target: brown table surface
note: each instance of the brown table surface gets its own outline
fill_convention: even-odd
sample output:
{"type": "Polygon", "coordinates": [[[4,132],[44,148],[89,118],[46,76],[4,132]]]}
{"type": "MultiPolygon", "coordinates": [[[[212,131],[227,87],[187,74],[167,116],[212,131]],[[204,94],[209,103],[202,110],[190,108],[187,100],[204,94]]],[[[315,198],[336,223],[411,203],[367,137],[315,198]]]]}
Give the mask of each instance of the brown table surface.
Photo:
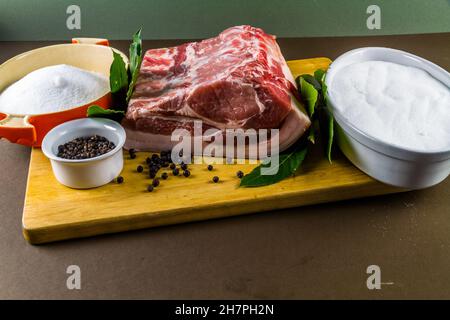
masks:
{"type": "MultiPolygon", "coordinates": [[[[450,298],[450,179],[430,189],[399,194],[269,212],[224,219],[150,229],[36,246],[29,245],[21,235],[21,221],[30,149],[1,140],[0,145],[1,190],[0,195],[0,298],[177,298],[256,299],[327,298],[450,298]],[[381,268],[382,282],[394,282],[378,290],[368,290],[366,286],[366,268],[373,263],[381,268]],[[66,267],[73,264],[81,267],[82,290],[71,290],[66,289],[66,267]]],[[[346,50],[364,46],[382,46],[398,48],[423,56],[450,70],[450,33],[430,35],[337,38],[283,39],[279,42],[286,59],[294,59],[325,56],[333,59],[346,50]]],[[[22,43],[0,42],[0,62],[26,50],[42,46],[48,43],[22,43]]],[[[145,48],[174,45],[181,41],[153,41],[144,43],[145,48]]],[[[125,51],[129,42],[111,42],[117,47],[125,51]]]]}

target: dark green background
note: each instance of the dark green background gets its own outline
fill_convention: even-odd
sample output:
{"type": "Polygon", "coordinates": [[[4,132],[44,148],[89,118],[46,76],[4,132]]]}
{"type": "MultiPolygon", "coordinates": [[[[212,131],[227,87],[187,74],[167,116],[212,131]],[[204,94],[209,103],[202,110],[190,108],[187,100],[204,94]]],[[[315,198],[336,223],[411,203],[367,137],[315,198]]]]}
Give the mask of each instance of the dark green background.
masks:
{"type": "Polygon", "coordinates": [[[65,40],[75,36],[87,36],[106,37],[110,39],[129,39],[131,34],[140,26],[144,27],[143,37],[147,39],[178,39],[203,38],[215,35],[227,27],[240,24],[249,24],[261,27],[267,31],[282,37],[301,37],[400,34],[450,32],[450,1],[446,0],[283,0],[276,1],[262,0],[0,0],[0,40],[65,40]],[[66,8],[71,4],[78,4],[82,10],[82,27],[80,31],[66,29],[66,8]],[[368,30],[366,26],[366,7],[374,3],[381,6],[382,30],[368,30]]]}

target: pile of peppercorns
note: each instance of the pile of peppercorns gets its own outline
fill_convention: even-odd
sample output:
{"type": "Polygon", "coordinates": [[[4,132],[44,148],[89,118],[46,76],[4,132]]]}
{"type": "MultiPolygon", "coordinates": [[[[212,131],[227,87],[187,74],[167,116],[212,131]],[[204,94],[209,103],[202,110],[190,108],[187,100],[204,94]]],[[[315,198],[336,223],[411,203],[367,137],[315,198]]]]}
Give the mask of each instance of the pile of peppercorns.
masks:
{"type": "MultiPolygon", "coordinates": [[[[155,153],[150,156],[146,158],[145,162],[148,167],[148,175],[152,182],[148,185],[147,190],[149,192],[153,192],[160,184],[160,179],[165,180],[169,177],[168,172],[163,172],[160,176],[160,178],[157,177],[159,170],[163,168],[169,168],[173,176],[183,176],[187,178],[190,177],[191,173],[186,163],[182,162],[177,166],[173,161],[171,157],[171,151],[161,151],[159,155],[155,153]]],[[[133,149],[129,149],[129,153],[130,159],[136,159],[136,151],[133,149]]],[[[144,172],[144,168],[141,164],[136,167],[136,172],[140,173],[144,172]]],[[[244,176],[243,172],[239,170],[235,175],[240,179],[244,176]]],[[[220,180],[218,176],[214,176],[211,181],[217,184],[220,180]]],[[[124,178],[120,175],[116,180],[117,183],[122,183],[124,178]]],[[[207,170],[210,171],[214,170],[214,168],[211,164],[207,166],[207,170]]],[[[180,158],[184,155],[180,153],[180,158]]]]}
{"type": "Polygon", "coordinates": [[[58,146],[58,151],[57,156],[61,158],[74,160],[78,160],[91,158],[99,156],[109,152],[115,148],[115,144],[104,137],[97,135],[76,138],[70,141],[58,146]]]}

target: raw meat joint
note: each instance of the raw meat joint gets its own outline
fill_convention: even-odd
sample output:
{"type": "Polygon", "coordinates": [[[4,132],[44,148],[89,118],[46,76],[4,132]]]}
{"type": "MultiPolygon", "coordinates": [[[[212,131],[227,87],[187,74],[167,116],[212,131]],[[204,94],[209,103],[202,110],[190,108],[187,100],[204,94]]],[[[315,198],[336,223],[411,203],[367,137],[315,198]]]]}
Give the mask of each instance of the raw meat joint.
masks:
{"type": "Polygon", "coordinates": [[[198,42],[187,43],[176,47],[149,50],[145,53],[134,93],[130,101],[123,124],[127,131],[127,141],[126,148],[155,151],[171,149],[177,142],[171,141],[171,133],[178,128],[187,129],[192,135],[194,120],[203,120],[203,130],[215,128],[220,132],[226,129],[279,129],[279,148],[281,152],[294,143],[310,126],[310,120],[301,109],[295,97],[296,91],[295,82],[276,42],[274,36],[266,34],[263,30],[249,26],[235,26],[224,31],[216,37],[198,42]]]}

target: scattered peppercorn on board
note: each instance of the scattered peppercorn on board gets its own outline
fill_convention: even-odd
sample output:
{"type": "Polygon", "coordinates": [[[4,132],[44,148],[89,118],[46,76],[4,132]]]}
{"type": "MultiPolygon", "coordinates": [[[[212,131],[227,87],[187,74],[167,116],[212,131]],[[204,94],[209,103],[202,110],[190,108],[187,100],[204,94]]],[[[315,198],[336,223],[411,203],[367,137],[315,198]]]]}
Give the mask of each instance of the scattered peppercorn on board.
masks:
{"type": "MultiPolygon", "coordinates": [[[[254,188],[239,188],[239,178],[235,175],[239,170],[248,174],[256,165],[249,164],[215,165],[212,171],[208,170],[206,164],[189,164],[190,177],[174,176],[169,168],[162,168],[158,173],[158,177],[164,172],[168,173],[168,179],[160,179],[160,184],[150,193],[147,188],[153,182],[149,177],[145,159],[149,156],[149,152],[137,152],[135,158],[131,159],[128,152],[124,152],[125,164],[121,175],[123,179],[122,183],[112,182],[102,187],[85,190],[70,189],[58,183],[53,175],[50,163],[38,147],[32,149],[23,216],[23,234],[29,242],[35,244],[123,231],[265,211],[341,200],[399,192],[404,190],[380,183],[361,172],[339,153],[331,165],[318,147],[308,156],[303,165],[300,174],[269,186],[254,188]],[[143,173],[136,170],[140,164],[144,167],[143,173]],[[213,182],[214,175],[220,179],[217,183],[213,182]]],[[[325,57],[287,62],[294,76],[306,73],[312,73],[319,68],[326,69],[331,61],[325,57]]]]}

